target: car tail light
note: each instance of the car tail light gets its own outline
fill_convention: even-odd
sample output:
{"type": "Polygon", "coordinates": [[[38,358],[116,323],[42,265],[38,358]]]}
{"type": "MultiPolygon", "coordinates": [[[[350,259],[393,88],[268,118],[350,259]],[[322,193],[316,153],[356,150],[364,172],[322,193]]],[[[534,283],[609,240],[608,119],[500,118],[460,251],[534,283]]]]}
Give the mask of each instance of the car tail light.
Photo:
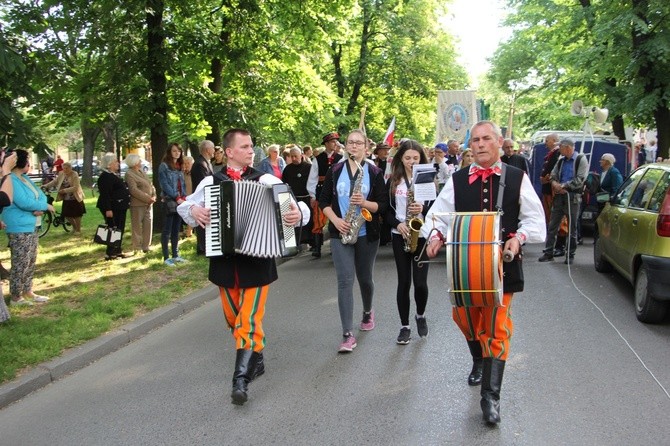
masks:
{"type": "Polygon", "coordinates": [[[670,237],[670,188],[668,188],[663,202],[661,207],[657,221],[657,235],[664,237],[670,237]]]}

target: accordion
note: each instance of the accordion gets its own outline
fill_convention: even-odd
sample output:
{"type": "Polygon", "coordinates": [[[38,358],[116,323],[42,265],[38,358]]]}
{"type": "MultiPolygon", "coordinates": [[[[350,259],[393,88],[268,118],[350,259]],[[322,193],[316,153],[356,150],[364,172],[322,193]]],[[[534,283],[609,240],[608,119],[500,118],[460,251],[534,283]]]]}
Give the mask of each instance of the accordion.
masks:
{"type": "Polygon", "coordinates": [[[204,191],[205,207],[210,208],[210,222],[205,228],[206,257],[219,256],[229,254],[242,254],[254,257],[287,257],[297,254],[298,249],[294,227],[283,223],[282,215],[289,211],[293,196],[289,186],[283,183],[268,186],[254,181],[224,181],[217,185],[205,186],[204,191]]]}

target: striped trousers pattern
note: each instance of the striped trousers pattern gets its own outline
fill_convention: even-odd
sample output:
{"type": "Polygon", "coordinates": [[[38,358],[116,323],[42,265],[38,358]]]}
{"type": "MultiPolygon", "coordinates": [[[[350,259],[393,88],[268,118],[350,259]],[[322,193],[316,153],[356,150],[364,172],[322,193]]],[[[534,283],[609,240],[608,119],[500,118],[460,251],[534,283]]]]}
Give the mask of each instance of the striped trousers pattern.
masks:
{"type": "Polygon", "coordinates": [[[265,337],[262,324],[267,296],[269,289],[269,284],[261,287],[247,288],[219,288],[224,316],[236,342],[236,349],[243,349],[261,352],[265,345],[265,337]]]}
{"type": "Polygon", "coordinates": [[[454,320],[468,341],[478,340],[482,347],[483,357],[490,357],[506,361],[510,348],[510,342],[513,332],[513,323],[511,315],[511,306],[513,293],[503,293],[503,307],[453,307],[452,313],[454,320]]]}

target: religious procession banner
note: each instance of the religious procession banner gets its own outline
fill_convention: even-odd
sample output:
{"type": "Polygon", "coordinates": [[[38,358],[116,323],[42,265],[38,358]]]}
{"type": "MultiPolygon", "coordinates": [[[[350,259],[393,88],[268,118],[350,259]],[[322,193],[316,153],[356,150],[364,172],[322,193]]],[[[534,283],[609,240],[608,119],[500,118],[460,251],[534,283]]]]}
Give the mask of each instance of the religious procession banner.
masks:
{"type": "Polygon", "coordinates": [[[452,138],[462,143],[466,140],[466,135],[473,124],[477,122],[477,113],[475,91],[469,90],[438,90],[437,111],[437,142],[445,142],[452,138]]]}

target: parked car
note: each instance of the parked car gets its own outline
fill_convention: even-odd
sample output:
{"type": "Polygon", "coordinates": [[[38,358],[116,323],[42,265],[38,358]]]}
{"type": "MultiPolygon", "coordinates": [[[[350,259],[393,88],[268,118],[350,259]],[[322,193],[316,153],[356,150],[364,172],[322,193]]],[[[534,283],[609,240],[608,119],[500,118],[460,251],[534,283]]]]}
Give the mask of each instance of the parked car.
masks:
{"type": "MultiPolygon", "coordinates": [[[[594,266],[598,272],[608,272],[614,269],[634,285],[634,305],[637,318],[642,322],[657,323],[663,321],[670,304],[670,163],[664,162],[643,165],[632,173],[624,182],[617,193],[605,206],[596,221],[597,227],[594,246],[594,266]]],[[[597,195],[605,201],[609,200],[608,193],[597,195]]]]}
{"type": "MultiPolygon", "coordinates": [[[[142,170],[147,174],[153,173],[152,172],[151,165],[152,164],[147,161],[143,159],[141,159],[142,170]]],[[[128,167],[125,162],[122,161],[120,164],[120,172],[122,176],[124,176],[128,169],[128,167]]]]}
{"type": "MultiPolygon", "coordinates": [[[[70,162],[74,171],[78,173],[80,177],[83,173],[83,159],[78,159],[74,160],[71,160],[70,162]]],[[[99,168],[97,159],[92,160],[92,175],[94,176],[98,176],[99,174],[99,168]]]]}

